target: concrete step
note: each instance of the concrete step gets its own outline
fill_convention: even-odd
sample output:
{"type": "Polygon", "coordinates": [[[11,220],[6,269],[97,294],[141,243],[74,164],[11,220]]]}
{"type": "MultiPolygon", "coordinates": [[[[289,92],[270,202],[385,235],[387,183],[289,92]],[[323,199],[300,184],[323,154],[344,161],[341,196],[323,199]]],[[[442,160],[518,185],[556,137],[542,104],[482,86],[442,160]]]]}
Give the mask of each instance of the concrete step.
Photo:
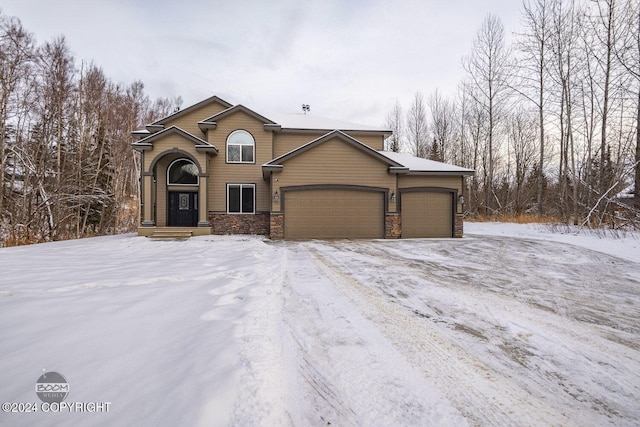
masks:
{"type": "Polygon", "coordinates": [[[157,230],[152,233],[149,237],[153,239],[186,239],[190,238],[193,234],[191,230],[172,230],[169,229],[165,230],[157,230]]]}

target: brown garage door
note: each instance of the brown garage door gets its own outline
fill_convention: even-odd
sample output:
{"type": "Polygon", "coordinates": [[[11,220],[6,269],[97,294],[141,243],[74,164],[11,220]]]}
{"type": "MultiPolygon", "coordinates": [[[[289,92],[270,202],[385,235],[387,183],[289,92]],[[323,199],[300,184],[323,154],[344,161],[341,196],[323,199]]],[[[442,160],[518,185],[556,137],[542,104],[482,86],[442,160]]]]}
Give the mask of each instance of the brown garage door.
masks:
{"type": "Polygon", "coordinates": [[[425,237],[452,237],[452,193],[446,192],[407,192],[402,194],[401,198],[402,224],[402,238],[425,237]]]}
{"type": "Polygon", "coordinates": [[[284,238],[382,238],[384,234],[384,194],[379,192],[319,189],[317,190],[287,191],[284,200],[284,238]]]}

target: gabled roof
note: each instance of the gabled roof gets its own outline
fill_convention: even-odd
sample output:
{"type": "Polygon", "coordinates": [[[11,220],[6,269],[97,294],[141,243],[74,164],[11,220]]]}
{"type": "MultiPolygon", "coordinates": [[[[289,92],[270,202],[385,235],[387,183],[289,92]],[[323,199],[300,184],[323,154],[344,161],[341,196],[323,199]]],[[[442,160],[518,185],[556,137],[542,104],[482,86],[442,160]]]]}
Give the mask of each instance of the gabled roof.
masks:
{"type": "Polygon", "coordinates": [[[464,168],[457,166],[418,157],[405,153],[400,153],[388,151],[379,151],[380,154],[397,162],[408,168],[410,174],[433,175],[473,175],[475,171],[471,169],[464,168]]]}
{"type": "Polygon", "coordinates": [[[139,151],[150,150],[153,148],[153,142],[159,139],[172,134],[177,134],[184,138],[193,142],[197,151],[203,151],[212,152],[217,155],[218,149],[214,146],[206,141],[191,134],[175,126],[172,126],[152,134],[136,142],[131,144],[133,148],[139,151]]]}
{"type": "Polygon", "coordinates": [[[358,132],[381,132],[387,134],[392,134],[391,130],[383,128],[359,124],[346,121],[331,119],[310,114],[295,113],[293,114],[281,114],[269,114],[268,116],[277,123],[281,125],[282,129],[301,130],[322,130],[329,131],[336,130],[358,132]]]}
{"type": "Polygon", "coordinates": [[[148,127],[154,127],[161,126],[165,124],[169,121],[173,120],[183,115],[198,109],[202,107],[213,103],[217,103],[221,105],[225,108],[231,107],[233,105],[226,101],[216,96],[211,97],[190,106],[184,109],[174,113],[150,124],[148,127]]]}
{"type": "Polygon", "coordinates": [[[210,117],[198,122],[199,127],[204,128],[215,128],[216,122],[221,119],[230,115],[238,112],[242,112],[262,122],[266,125],[276,125],[275,122],[244,106],[240,104],[228,108],[210,117]]]}
{"type": "Polygon", "coordinates": [[[408,171],[403,165],[371,148],[352,137],[339,130],[335,130],[313,140],[306,144],[280,156],[262,165],[263,175],[267,172],[281,170],[283,167],[282,163],[323,143],[336,138],[360,150],[367,155],[371,156],[387,164],[391,172],[400,173],[408,171]]]}

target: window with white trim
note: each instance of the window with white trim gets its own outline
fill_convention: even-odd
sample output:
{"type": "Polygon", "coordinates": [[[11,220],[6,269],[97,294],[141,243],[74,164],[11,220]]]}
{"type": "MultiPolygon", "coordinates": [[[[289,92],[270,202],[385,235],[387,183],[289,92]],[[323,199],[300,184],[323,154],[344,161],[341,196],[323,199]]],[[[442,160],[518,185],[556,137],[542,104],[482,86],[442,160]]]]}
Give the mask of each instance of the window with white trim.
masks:
{"type": "Polygon", "coordinates": [[[167,181],[168,185],[198,185],[199,181],[199,171],[197,166],[190,160],[183,158],[174,161],[170,164],[167,170],[167,181]]]}
{"type": "Polygon", "coordinates": [[[249,132],[242,130],[236,130],[229,135],[227,139],[227,163],[254,163],[255,143],[253,136],[249,132]]]}
{"type": "Polygon", "coordinates": [[[227,209],[228,213],[255,213],[255,184],[227,184],[227,209]]]}

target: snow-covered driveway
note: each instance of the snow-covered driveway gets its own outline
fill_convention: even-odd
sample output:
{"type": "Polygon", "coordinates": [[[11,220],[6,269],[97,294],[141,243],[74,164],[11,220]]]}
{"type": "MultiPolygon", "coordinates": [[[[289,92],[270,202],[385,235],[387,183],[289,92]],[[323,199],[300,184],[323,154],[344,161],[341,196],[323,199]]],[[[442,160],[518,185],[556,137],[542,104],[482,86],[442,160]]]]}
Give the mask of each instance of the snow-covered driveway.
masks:
{"type": "MultiPolygon", "coordinates": [[[[0,393],[1,402],[38,402],[33,386],[42,369],[63,373],[72,387],[67,401],[111,401],[110,413],[0,413],[0,425],[48,425],[65,420],[85,425],[382,425],[578,425],[637,425],[640,409],[640,262],[565,243],[494,235],[469,234],[463,239],[420,240],[268,242],[256,237],[201,237],[182,242],[154,242],[131,235],[0,250],[0,368],[5,375],[0,393]]],[[[617,244],[604,238],[602,245],[617,244]]]]}
{"type": "MultiPolygon", "coordinates": [[[[602,254],[561,244],[503,237],[476,237],[459,240],[435,240],[360,242],[319,242],[303,243],[290,249],[310,253],[325,278],[353,305],[349,309],[363,314],[413,368],[426,384],[430,384],[473,425],[633,425],[640,417],[637,400],[640,395],[640,267],[602,254]]],[[[293,285],[293,293],[304,293],[304,287],[293,285]]]]}

